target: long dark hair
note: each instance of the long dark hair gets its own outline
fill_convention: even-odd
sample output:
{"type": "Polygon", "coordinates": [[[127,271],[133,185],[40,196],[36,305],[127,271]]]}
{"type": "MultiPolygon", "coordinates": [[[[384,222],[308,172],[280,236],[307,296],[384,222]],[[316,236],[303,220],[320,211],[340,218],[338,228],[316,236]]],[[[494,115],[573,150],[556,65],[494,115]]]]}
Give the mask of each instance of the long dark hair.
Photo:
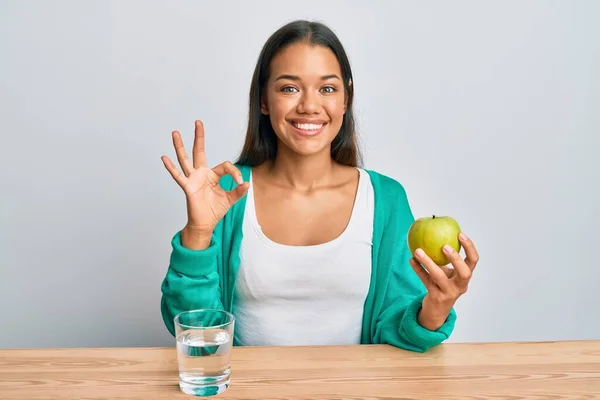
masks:
{"type": "Polygon", "coordinates": [[[297,42],[304,41],[310,44],[323,46],[329,48],[335,55],[341,67],[342,77],[344,83],[347,105],[340,131],[332,143],[331,150],[331,156],[333,160],[341,164],[355,167],[362,165],[362,155],[359,149],[353,107],[354,85],[350,63],[341,42],[333,31],[322,23],[299,20],[288,23],[278,29],[265,43],[260,54],[253,74],[249,96],[249,108],[247,132],[244,145],[237,162],[244,165],[255,166],[275,158],[277,151],[277,138],[268,116],[261,113],[261,101],[270,73],[270,65],[273,58],[287,46],[297,42]]]}

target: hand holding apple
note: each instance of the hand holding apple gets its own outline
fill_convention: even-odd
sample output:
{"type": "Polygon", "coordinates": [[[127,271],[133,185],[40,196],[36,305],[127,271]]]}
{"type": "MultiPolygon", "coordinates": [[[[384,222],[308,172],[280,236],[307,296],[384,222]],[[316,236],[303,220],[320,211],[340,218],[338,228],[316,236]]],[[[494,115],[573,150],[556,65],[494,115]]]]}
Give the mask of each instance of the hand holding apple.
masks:
{"type": "Polygon", "coordinates": [[[475,268],[479,260],[479,255],[473,243],[460,229],[458,223],[451,217],[433,217],[420,218],[414,222],[409,231],[408,238],[408,244],[413,256],[410,260],[410,264],[425,286],[428,292],[424,299],[419,316],[419,323],[427,329],[436,330],[444,323],[452,308],[459,297],[465,293],[475,268]],[[467,255],[464,260],[460,255],[461,245],[467,255]],[[453,268],[449,268],[446,264],[451,264],[453,268]]]}

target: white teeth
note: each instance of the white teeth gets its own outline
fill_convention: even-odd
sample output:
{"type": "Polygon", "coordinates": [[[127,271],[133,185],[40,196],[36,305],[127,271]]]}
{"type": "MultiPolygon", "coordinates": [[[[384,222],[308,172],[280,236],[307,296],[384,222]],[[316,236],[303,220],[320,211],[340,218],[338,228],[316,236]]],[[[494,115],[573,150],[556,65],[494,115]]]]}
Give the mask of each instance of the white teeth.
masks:
{"type": "Polygon", "coordinates": [[[294,126],[299,129],[304,130],[310,131],[311,130],[316,130],[320,129],[323,125],[324,124],[307,124],[293,123],[294,126]]]}

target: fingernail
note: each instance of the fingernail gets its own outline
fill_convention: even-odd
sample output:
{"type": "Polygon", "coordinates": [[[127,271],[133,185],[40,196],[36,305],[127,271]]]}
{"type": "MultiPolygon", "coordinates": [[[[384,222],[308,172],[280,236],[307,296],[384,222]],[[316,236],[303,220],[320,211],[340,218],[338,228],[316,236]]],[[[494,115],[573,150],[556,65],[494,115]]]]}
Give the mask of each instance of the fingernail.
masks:
{"type": "Polygon", "coordinates": [[[443,246],[443,251],[448,254],[452,253],[453,249],[448,245],[447,244],[443,246]]]}
{"type": "Polygon", "coordinates": [[[415,251],[415,255],[420,258],[421,258],[425,255],[423,250],[422,249],[418,249],[415,251]]]}
{"type": "Polygon", "coordinates": [[[463,240],[467,240],[469,238],[462,232],[460,233],[459,234],[459,238],[463,240]]]}
{"type": "Polygon", "coordinates": [[[243,182],[243,181],[242,177],[238,176],[236,179],[236,181],[240,186],[243,182]]]}

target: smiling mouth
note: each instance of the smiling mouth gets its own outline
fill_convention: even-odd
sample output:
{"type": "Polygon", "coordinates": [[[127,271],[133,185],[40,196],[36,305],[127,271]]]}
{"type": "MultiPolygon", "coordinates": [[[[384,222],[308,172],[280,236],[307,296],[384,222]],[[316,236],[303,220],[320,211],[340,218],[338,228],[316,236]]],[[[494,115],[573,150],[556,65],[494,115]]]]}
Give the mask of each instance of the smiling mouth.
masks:
{"type": "Polygon", "coordinates": [[[320,133],[323,129],[323,127],[327,124],[322,122],[316,123],[302,123],[295,121],[290,121],[291,125],[295,128],[296,132],[304,136],[314,136],[320,133]]]}
{"type": "Polygon", "coordinates": [[[307,131],[318,130],[322,128],[324,124],[325,123],[317,123],[319,124],[311,123],[302,123],[294,122],[293,120],[292,125],[298,129],[304,130],[307,131]]]}

